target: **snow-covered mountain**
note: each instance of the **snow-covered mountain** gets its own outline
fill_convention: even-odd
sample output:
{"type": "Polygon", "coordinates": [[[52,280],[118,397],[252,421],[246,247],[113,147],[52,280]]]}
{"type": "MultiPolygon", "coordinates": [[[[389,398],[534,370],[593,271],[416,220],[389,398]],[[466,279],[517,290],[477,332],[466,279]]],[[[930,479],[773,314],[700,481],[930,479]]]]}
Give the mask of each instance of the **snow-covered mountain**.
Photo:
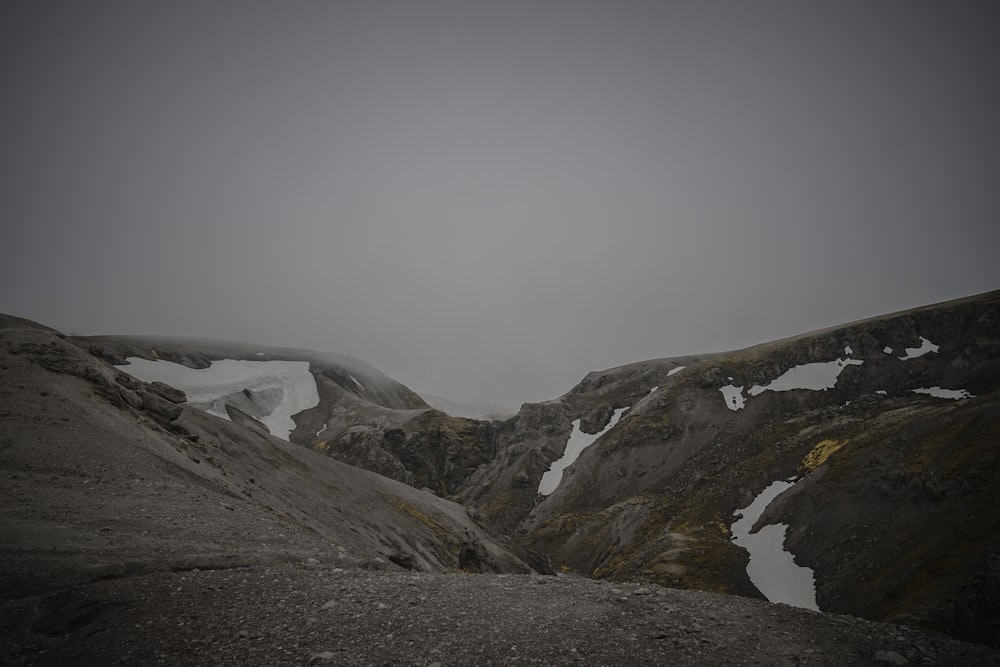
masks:
{"type": "MultiPolygon", "coordinates": [[[[469,406],[421,396],[357,359],[244,344],[149,337],[96,337],[73,339],[81,348],[144,379],[184,389],[191,404],[262,434],[284,436],[292,443],[462,502],[490,532],[512,540],[517,553],[538,569],[571,571],[599,578],[643,581],[782,601],[822,610],[920,625],[983,643],[992,643],[1000,616],[1000,512],[1000,323],[1000,291],[815,331],[737,351],[644,361],[590,373],[560,398],[524,406],[505,421],[475,419],[498,406],[469,406]]],[[[179,407],[119,383],[117,401],[148,411],[169,426],[179,407]]]]}
{"type": "Polygon", "coordinates": [[[995,625],[1000,623],[1000,511],[1000,291],[883,316],[727,353],[648,361],[591,373],[560,399],[525,406],[501,430],[495,458],[472,475],[459,496],[499,532],[512,535],[524,552],[541,554],[555,569],[619,580],[650,580],[669,586],[704,589],[791,602],[828,611],[917,624],[987,643],[996,641],[995,625]],[[571,453],[575,458],[564,470],[560,460],[571,453]],[[551,472],[562,470],[554,486],[551,472]]]}

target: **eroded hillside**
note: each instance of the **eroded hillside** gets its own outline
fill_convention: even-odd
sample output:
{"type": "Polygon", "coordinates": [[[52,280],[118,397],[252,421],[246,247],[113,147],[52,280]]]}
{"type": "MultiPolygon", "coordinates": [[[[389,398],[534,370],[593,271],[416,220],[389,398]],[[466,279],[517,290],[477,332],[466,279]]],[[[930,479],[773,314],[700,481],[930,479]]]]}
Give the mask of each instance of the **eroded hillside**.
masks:
{"type": "MultiPolygon", "coordinates": [[[[45,369],[52,387],[77,383],[102,400],[94,419],[151,429],[156,460],[166,457],[189,477],[303,529],[307,540],[347,540],[345,551],[421,569],[523,567],[485,534],[502,537],[536,569],[774,599],[774,591],[748,571],[748,551],[732,539],[740,511],[778,482],[782,483],[749,534],[776,536],[777,549],[810,572],[809,604],[826,611],[919,625],[982,643],[992,643],[1000,616],[1000,514],[996,511],[1000,490],[1000,293],[996,292],[823,330],[734,352],[647,361],[591,373],[560,399],[525,406],[506,422],[455,418],[427,407],[416,394],[357,359],[212,341],[125,337],[75,338],[75,346],[53,331],[9,317],[4,334],[14,366],[24,360],[45,369]],[[263,418],[278,400],[273,388],[232,390],[222,398],[225,422],[187,406],[165,385],[141,383],[120,372],[129,357],[177,362],[187,368],[207,368],[224,359],[306,361],[316,387],[317,403],[292,415],[291,446],[272,439],[263,418]],[[313,451],[407,483],[390,487],[377,475],[361,478],[313,451]],[[447,503],[435,496],[451,497],[469,508],[447,503]],[[318,502],[330,492],[341,501],[318,502]],[[337,480],[316,486],[315,476],[337,480]]],[[[81,407],[66,417],[21,419],[21,426],[45,430],[55,444],[87,409],[81,407]]],[[[60,414],[53,389],[39,384],[45,414],[60,414]]],[[[208,503],[221,521],[234,510],[208,503]]],[[[143,485],[128,484],[123,497],[143,485]]]]}
{"type": "Polygon", "coordinates": [[[798,564],[814,569],[817,604],[824,610],[919,624],[978,641],[992,642],[1000,614],[1000,514],[996,510],[1000,491],[1000,292],[850,324],[709,358],[646,362],[590,375],[561,399],[522,408],[493,464],[472,478],[462,497],[501,532],[512,532],[523,548],[547,556],[556,569],[621,580],[645,579],[666,585],[761,596],[747,574],[747,552],[731,542],[734,513],[776,480],[799,479],[770,505],[757,525],[787,523],[787,546],[798,564]],[[550,495],[537,493],[544,471],[561,454],[576,418],[584,432],[596,433],[608,424],[615,409],[626,408],[619,422],[579,456],[550,495]]]}
{"type": "Polygon", "coordinates": [[[140,571],[217,567],[314,559],[347,567],[386,567],[433,571],[470,570],[520,572],[528,569],[471,521],[463,507],[435,495],[319,455],[271,436],[257,421],[244,415],[229,422],[185,405],[181,393],[164,385],[143,383],[123,373],[52,331],[36,328],[10,327],[0,330],[2,360],[4,497],[11,499],[3,516],[5,582],[16,588],[60,579],[61,574],[73,581],[140,571]]]}
{"type": "MultiPolygon", "coordinates": [[[[277,401],[273,387],[233,393],[223,418],[193,407],[174,386],[138,381],[107,362],[122,359],[28,321],[0,316],[0,495],[2,502],[0,661],[10,664],[247,664],[578,664],[702,664],[712,662],[770,665],[929,662],[996,663],[996,652],[933,634],[740,598],[658,587],[652,581],[714,589],[729,576],[733,591],[755,593],[737,573],[746,559],[727,545],[724,522],[702,519],[700,504],[742,502],[756,492],[756,482],[785,472],[782,451],[794,451],[801,480],[793,494],[778,497],[765,518],[793,523],[790,543],[817,535],[814,567],[822,573],[826,537],[877,546],[881,541],[854,522],[856,508],[830,513],[843,498],[842,478],[865,477],[880,446],[879,464],[893,472],[896,455],[919,466],[919,482],[904,485],[908,493],[943,504],[937,522],[952,521],[950,539],[965,541],[940,567],[954,567],[983,592],[981,572],[967,566],[984,547],[969,532],[973,519],[983,519],[976,535],[985,541],[993,526],[987,494],[995,461],[963,450],[965,440],[992,441],[994,412],[981,398],[943,404],[928,397],[873,417],[890,439],[866,441],[857,422],[827,407],[803,409],[787,428],[763,429],[731,456],[748,456],[750,474],[731,495],[710,491],[724,465],[702,470],[704,445],[656,459],[648,453],[687,436],[669,408],[678,389],[694,397],[685,409],[701,416],[708,431],[719,402],[711,387],[676,382],[695,367],[701,382],[715,380],[727,357],[652,361],[592,374],[562,399],[526,408],[504,423],[463,420],[420,408],[383,408],[410,415],[401,425],[344,424],[342,434],[360,434],[392,452],[406,473],[434,480],[439,494],[462,487],[481,512],[275,438],[259,416],[277,401]],[[629,583],[504,574],[528,572],[524,563],[470,519],[470,512],[480,523],[510,526],[536,563],[595,569],[598,576],[640,580],[629,583]],[[581,452],[546,499],[537,484],[572,432],[585,440],[605,428],[608,433],[581,452]],[[685,498],[671,490],[670,468],[691,472],[685,498]],[[954,522],[953,497],[970,507],[969,523],[954,522]],[[602,484],[587,495],[578,490],[588,475],[602,484]],[[602,459],[614,459],[614,477],[599,474],[602,459]],[[922,416],[894,430],[896,414],[922,416]],[[603,553],[596,547],[616,531],[615,542],[603,553]],[[468,459],[455,455],[474,442],[468,459]]],[[[901,485],[896,472],[852,500],[861,506],[901,485]]],[[[953,582],[940,576],[941,585],[919,588],[931,602],[953,582]]],[[[756,405],[750,400],[744,410],[720,412],[741,422],[756,405]]],[[[205,368],[216,358],[186,359],[186,364],[205,368]]],[[[984,608],[963,610],[989,620],[989,599],[984,608]]]]}

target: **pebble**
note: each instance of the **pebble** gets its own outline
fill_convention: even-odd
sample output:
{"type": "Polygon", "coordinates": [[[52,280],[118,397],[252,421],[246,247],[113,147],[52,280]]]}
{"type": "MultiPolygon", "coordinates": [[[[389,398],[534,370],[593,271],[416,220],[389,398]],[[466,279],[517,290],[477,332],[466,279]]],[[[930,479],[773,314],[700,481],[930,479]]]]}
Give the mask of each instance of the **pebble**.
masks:
{"type": "Polygon", "coordinates": [[[327,663],[332,661],[336,657],[334,653],[329,651],[325,651],[323,652],[313,653],[310,655],[309,662],[311,664],[315,662],[322,662],[327,663]]]}
{"type": "Polygon", "coordinates": [[[878,662],[902,666],[910,663],[904,656],[894,651],[888,650],[880,650],[875,652],[874,659],[878,662]]]}

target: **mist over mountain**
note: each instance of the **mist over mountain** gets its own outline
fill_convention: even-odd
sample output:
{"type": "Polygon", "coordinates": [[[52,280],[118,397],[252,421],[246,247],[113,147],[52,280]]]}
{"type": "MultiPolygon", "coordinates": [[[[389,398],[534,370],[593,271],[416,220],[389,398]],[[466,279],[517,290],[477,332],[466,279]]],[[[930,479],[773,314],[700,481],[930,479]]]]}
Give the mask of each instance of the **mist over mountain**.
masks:
{"type": "MultiPolygon", "coordinates": [[[[283,656],[355,664],[428,652],[444,664],[462,664],[468,656],[439,652],[409,631],[405,647],[378,641],[390,629],[358,626],[345,614],[340,639],[322,646],[294,630],[316,612],[356,605],[409,627],[466,617],[455,596],[481,596],[504,609],[490,628],[476,620],[441,635],[483,664],[507,664],[510,658],[482,632],[529,632],[539,643],[527,652],[553,664],[597,664],[631,654],[639,665],[745,659],[754,664],[877,662],[998,662],[995,650],[923,633],[930,629],[995,649],[1000,587],[998,404],[1000,385],[1000,291],[833,327],[732,352],[647,360],[590,373],[560,397],[524,406],[508,419],[479,420],[446,414],[362,360],[337,355],[214,340],[124,336],[72,337],[15,316],[0,319],[3,383],[2,440],[3,523],[4,661],[35,664],[113,656],[125,661],[191,657],[195,645],[224,663],[269,664],[283,656]],[[283,628],[260,629],[245,609],[225,610],[199,592],[200,585],[235,596],[239,585],[283,628]],[[529,631],[513,629],[535,596],[523,589],[549,581],[554,597],[580,613],[534,609],[541,624],[529,631]],[[439,591],[419,622],[383,594],[398,585],[439,591]],[[194,619],[180,636],[162,630],[179,612],[162,595],[170,585],[194,619]],[[780,614],[801,639],[794,649],[780,650],[772,615],[780,614]],[[608,642],[591,645],[588,627],[598,616],[608,642]],[[574,651],[548,643],[557,631],[573,638],[574,651]],[[622,622],[646,628],[629,640],[622,622]],[[156,620],[147,627],[126,622],[137,617],[156,620]]],[[[412,600],[418,611],[429,592],[412,600]]]]}

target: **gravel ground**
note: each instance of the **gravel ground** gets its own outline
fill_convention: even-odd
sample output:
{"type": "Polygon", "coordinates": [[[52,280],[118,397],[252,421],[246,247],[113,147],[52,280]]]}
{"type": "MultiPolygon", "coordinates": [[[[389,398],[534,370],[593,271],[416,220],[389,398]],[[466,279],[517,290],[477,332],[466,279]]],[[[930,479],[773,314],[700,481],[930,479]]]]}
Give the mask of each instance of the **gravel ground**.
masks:
{"type": "Polygon", "coordinates": [[[314,561],[276,566],[147,574],[68,588],[44,598],[14,600],[4,607],[1,663],[15,665],[103,664],[190,665],[510,665],[690,665],[711,663],[765,665],[838,664],[1000,664],[1000,653],[940,635],[848,617],[817,613],[743,598],[633,584],[615,584],[582,578],[527,575],[485,575],[350,571],[314,561]]]}
{"type": "Polygon", "coordinates": [[[0,618],[0,665],[411,665],[415,666],[502,665],[904,664],[1000,664],[1000,653],[936,634],[731,596],[577,578],[516,574],[447,574],[451,546],[478,545],[502,573],[526,570],[466,517],[464,508],[392,481],[346,467],[290,445],[253,436],[237,425],[186,412],[179,421],[200,437],[196,441],[155,425],[148,415],[108,401],[114,373],[53,334],[29,329],[3,329],[0,317],[0,618]],[[408,572],[388,561],[404,546],[416,565],[438,573],[408,572]]]}

